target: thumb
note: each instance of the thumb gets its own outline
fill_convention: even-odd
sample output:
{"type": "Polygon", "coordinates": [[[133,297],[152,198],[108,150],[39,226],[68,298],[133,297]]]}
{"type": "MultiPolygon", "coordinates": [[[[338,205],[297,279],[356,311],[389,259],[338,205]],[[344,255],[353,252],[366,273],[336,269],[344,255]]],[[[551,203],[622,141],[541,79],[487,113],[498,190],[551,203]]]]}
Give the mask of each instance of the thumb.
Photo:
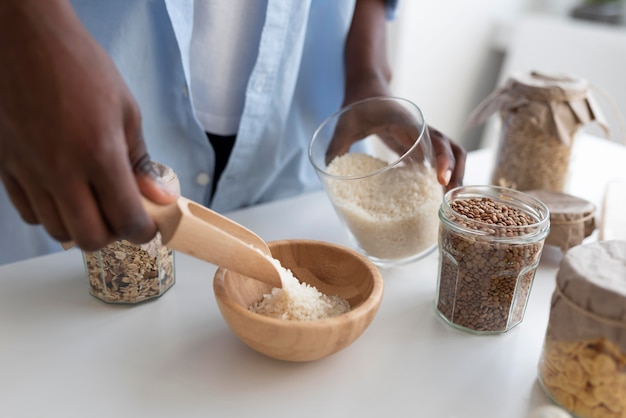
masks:
{"type": "Polygon", "coordinates": [[[145,157],[139,165],[135,165],[134,169],[136,181],[142,195],[154,202],[160,204],[169,204],[174,202],[178,197],[178,193],[173,186],[167,183],[160,178],[157,173],[152,162],[146,153],[145,157]]]}
{"type": "Polygon", "coordinates": [[[129,157],[138,187],[142,195],[154,202],[160,204],[167,204],[172,203],[178,198],[178,192],[171,187],[160,178],[157,173],[148,153],[141,129],[140,117],[138,117],[126,128],[135,133],[127,135],[129,157]]]}
{"type": "Polygon", "coordinates": [[[142,195],[156,203],[163,204],[173,203],[178,198],[178,193],[167,186],[158,176],[148,153],[142,130],[142,123],[141,112],[133,97],[129,92],[128,100],[124,115],[124,126],[128,150],[128,157],[132,167],[138,187],[142,195]]]}

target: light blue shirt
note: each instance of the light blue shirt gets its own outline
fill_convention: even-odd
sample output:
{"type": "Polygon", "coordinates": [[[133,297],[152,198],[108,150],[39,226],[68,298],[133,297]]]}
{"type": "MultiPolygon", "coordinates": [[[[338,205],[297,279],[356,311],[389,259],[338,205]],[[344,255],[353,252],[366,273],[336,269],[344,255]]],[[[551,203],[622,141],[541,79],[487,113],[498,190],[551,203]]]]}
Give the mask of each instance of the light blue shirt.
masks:
{"type": "MultiPolygon", "coordinates": [[[[193,0],[72,0],[74,8],[91,33],[112,57],[137,100],[142,112],[144,136],[152,159],[172,167],[180,179],[182,195],[222,212],[291,196],[318,188],[320,184],[307,156],[308,141],[317,126],[342,104],[344,88],[343,51],[356,0],[269,0],[265,24],[262,31],[258,57],[248,82],[244,109],[234,148],[219,183],[213,200],[209,202],[215,154],[193,112],[189,89],[189,55],[193,18],[193,0]]],[[[61,250],[60,245],[48,236],[43,227],[26,225],[9,201],[3,186],[0,190],[0,264],[61,250]]],[[[398,0],[387,0],[388,18],[393,15],[398,0]]]]}

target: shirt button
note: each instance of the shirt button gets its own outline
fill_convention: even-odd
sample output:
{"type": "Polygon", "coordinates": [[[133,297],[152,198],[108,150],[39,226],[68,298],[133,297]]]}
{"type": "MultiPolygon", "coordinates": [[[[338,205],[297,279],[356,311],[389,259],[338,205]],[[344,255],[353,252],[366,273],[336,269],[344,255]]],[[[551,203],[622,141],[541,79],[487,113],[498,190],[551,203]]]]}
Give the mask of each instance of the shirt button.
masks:
{"type": "Polygon", "coordinates": [[[189,91],[187,85],[183,85],[182,92],[182,93],[184,97],[188,97],[189,93],[189,91]]]}
{"type": "Polygon", "coordinates": [[[209,184],[211,179],[209,175],[210,174],[208,174],[204,172],[200,172],[196,177],[196,183],[201,186],[205,186],[209,184]]]}
{"type": "Polygon", "coordinates": [[[260,93],[263,91],[263,88],[265,84],[265,77],[260,77],[256,80],[255,85],[255,90],[260,93]]]}

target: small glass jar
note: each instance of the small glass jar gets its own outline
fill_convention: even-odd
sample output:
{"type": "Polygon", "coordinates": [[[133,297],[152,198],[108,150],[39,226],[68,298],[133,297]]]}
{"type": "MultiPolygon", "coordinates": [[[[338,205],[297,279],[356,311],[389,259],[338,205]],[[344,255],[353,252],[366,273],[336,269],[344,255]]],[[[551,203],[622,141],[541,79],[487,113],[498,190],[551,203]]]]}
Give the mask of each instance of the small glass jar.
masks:
{"type": "Polygon", "coordinates": [[[578,418],[621,418],[626,416],[626,308],[626,241],[613,240],[580,245],[570,249],[561,261],[551,302],[551,310],[538,370],[539,382],[549,397],[578,418]]]}
{"type": "MultiPolygon", "coordinates": [[[[93,252],[83,251],[83,255],[90,294],[107,303],[133,304],[159,297],[175,284],[175,252],[161,243],[161,237],[159,233],[148,243],[138,245],[125,240],[116,241],[97,251],[93,252]]],[[[180,187],[177,177],[171,168],[159,163],[153,163],[154,168],[161,181],[169,185],[172,190],[179,193],[180,187]]]]}
{"type": "Polygon", "coordinates": [[[522,321],[529,294],[546,237],[549,231],[549,211],[542,202],[522,192],[498,186],[467,186],[453,189],[446,193],[439,211],[439,268],[436,301],[436,311],[449,325],[478,334],[489,334],[506,332],[522,321]]]}

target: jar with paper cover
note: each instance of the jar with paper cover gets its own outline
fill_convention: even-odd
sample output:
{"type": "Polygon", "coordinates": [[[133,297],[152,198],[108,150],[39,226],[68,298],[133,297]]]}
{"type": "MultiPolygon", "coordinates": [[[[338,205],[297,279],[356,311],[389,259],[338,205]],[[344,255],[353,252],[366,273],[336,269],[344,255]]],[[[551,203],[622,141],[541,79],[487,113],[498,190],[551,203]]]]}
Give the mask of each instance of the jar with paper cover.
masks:
{"type": "Polygon", "coordinates": [[[470,117],[472,125],[481,123],[497,111],[500,117],[500,137],[490,183],[525,191],[537,189],[561,192],[566,190],[572,147],[580,128],[592,122],[597,122],[608,133],[608,128],[601,113],[592,96],[588,81],[579,77],[568,75],[551,75],[535,72],[513,75],[503,86],[489,95],[477,108],[470,117]]]}
{"type": "Polygon", "coordinates": [[[597,417],[616,418],[626,416],[626,280],[626,241],[602,241],[576,246],[567,252],[561,262],[556,279],[556,287],[552,296],[550,315],[538,369],[540,383],[549,396],[556,402],[580,418],[593,418],[597,417]]]}

